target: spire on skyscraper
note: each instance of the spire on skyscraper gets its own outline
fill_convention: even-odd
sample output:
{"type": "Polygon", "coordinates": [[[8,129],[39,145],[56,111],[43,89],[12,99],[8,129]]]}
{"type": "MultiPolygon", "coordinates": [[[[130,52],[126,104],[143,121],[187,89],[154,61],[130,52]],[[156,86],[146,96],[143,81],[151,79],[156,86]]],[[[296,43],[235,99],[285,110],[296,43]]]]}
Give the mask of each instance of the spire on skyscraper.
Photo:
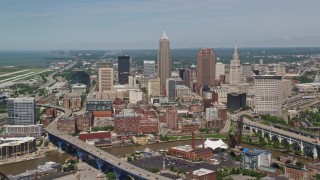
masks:
{"type": "Polygon", "coordinates": [[[163,39],[168,40],[168,37],[165,31],[164,30],[162,35],[161,40],[165,40],[163,39]]]}
{"type": "Polygon", "coordinates": [[[237,42],[234,49],[233,60],[238,60],[239,61],[238,49],[237,48],[237,42]]]}

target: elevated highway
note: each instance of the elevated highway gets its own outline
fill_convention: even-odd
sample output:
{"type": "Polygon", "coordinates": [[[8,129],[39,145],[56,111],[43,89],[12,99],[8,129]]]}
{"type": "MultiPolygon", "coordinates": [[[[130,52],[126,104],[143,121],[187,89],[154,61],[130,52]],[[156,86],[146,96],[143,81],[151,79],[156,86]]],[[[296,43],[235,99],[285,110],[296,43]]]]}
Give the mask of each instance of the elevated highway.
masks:
{"type": "Polygon", "coordinates": [[[243,128],[245,129],[249,129],[256,132],[261,133],[263,137],[268,138],[270,138],[270,140],[278,141],[280,143],[287,143],[291,145],[293,145],[295,150],[300,150],[306,155],[316,158],[319,156],[320,142],[318,139],[313,138],[287,131],[270,126],[265,125],[257,122],[252,121],[244,117],[243,120],[243,128]]]}

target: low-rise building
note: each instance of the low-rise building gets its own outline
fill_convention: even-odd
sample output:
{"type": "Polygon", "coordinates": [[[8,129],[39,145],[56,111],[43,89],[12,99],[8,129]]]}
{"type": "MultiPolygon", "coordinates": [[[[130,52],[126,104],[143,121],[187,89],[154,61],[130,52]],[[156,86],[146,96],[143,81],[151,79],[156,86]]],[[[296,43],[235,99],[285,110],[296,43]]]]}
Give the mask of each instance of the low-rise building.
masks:
{"type": "Polygon", "coordinates": [[[144,145],[148,143],[149,141],[149,137],[147,135],[141,134],[139,135],[134,135],[133,134],[132,139],[134,143],[140,145],[144,145]]]}
{"type": "Polygon", "coordinates": [[[210,169],[201,168],[200,169],[192,171],[186,174],[186,179],[189,180],[216,180],[216,175],[215,171],[209,170],[210,169]]]}
{"type": "Polygon", "coordinates": [[[98,147],[108,146],[112,145],[111,142],[111,133],[106,131],[101,131],[97,132],[88,132],[90,133],[84,132],[79,134],[79,139],[91,145],[94,145],[98,147]]]}
{"type": "Polygon", "coordinates": [[[32,137],[24,137],[18,138],[14,137],[16,138],[0,138],[0,159],[2,160],[7,159],[13,157],[15,157],[30,153],[36,151],[36,139],[32,137]]]}
{"type": "Polygon", "coordinates": [[[78,83],[76,84],[72,84],[71,87],[72,93],[81,94],[79,95],[86,93],[87,86],[84,84],[78,83]]]}
{"type": "Polygon", "coordinates": [[[63,117],[59,119],[58,120],[58,126],[57,128],[61,131],[67,134],[72,134],[83,131],[89,131],[92,125],[92,119],[90,115],[88,114],[86,115],[75,116],[67,117],[63,117]]]}
{"type": "Polygon", "coordinates": [[[295,166],[297,165],[286,164],[285,167],[285,177],[289,179],[296,180],[306,180],[313,179],[313,171],[311,171],[305,168],[306,167],[295,166]]]}

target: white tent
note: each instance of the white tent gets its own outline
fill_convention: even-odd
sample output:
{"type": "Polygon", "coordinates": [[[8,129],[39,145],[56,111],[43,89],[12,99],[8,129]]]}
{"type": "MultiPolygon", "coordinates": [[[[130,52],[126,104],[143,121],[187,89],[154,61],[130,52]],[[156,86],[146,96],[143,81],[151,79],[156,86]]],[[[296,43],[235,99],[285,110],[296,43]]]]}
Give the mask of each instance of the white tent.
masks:
{"type": "MultiPolygon", "coordinates": [[[[227,149],[228,147],[228,145],[226,144],[220,139],[216,141],[214,141],[207,139],[204,143],[205,148],[207,148],[207,147],[212,149],[213,150],[217,149],[215,148],[227,149]]],[[[197,146],[200,147],[202,147],[202,145],[197,146]]]]}

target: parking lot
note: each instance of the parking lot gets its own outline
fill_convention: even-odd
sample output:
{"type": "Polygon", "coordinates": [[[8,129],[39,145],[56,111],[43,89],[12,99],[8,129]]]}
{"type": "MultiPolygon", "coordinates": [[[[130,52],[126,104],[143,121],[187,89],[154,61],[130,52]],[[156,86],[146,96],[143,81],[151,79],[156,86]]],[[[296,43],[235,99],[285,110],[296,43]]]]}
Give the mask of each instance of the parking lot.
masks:
{"type": "Polygon", "coordinates": [[[154,156],[156,157],[151,157],[139,159],[131,162],[134,165],[146,170],[148,170],[152,168],[159,168],[161,171],[163,168],[163,162],[165,162],[165,169],[170,170],[170,166],[176,167],[180,170],[184,172],[187,172],[199,169],[200,168],[204,168],[212,170],[216,170],[225,167],[239,167],[239,165],[237,165],[235,161],[225,158],[220,158],[219,156],[213,157],[221,162],[219,164],[215,164],[207,162],[192,162],[184,160],[180,158],[169,157],[165,156],[154,156]]]}

